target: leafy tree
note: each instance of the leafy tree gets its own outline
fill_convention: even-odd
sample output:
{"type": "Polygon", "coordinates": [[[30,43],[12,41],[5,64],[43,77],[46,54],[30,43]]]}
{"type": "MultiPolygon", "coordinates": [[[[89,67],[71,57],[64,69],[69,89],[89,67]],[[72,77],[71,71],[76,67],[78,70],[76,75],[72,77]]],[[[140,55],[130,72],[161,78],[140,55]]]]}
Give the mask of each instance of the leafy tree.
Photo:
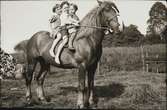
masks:
{"type": "Polygon", "coordinates": [[[124,42],[124,44],[128,46],[128,45],[132,46],[130,45],[135,46],[136,46],[140,45],[142,40],[143,36],[140,31],[139,31],[137,26],[132,24],[127,27],[125,29],[122,36],[123,36],[124,42]]]}
{"type": "Polygon", "coordinates": [[[162,35],[160,34],[164,31],[166,24],[167,26],[167,10],[166,6],[162,3],[160,2],[156,2],[151,8],[149,12],[149,16],[151,17],[147,20],[148,27],[147,28],[147,35],[153,34],[154,37],[154,33],[156,35],[160,35],[160,36],[162,40],[162,35]]]}

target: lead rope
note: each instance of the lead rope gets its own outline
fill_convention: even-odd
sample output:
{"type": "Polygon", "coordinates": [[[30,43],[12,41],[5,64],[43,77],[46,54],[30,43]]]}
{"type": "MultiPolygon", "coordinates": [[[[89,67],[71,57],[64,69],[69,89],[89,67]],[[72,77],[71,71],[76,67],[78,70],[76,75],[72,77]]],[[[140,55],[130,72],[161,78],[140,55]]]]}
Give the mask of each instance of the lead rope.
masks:
{"type": "MultiPolygon", "coordinates": [[[[110,30],[110,28],[106,27],[93,26],[84,25],[80,25],[77,27],[86,27],[90,28],[103,29],[110,30]]],[[[112,20],[116,17],[120,15],[118,14],[116,14],[115,16],[109,19],[110,22],[112,20]]]]}
{"type": "Polygon", "coordinates": [[[109,30],[111,28],[105,27],[92,26],[82,25],[77,26],[80,27],[84,27],[93,28],[100,29],[104,29],[109,30]]]}

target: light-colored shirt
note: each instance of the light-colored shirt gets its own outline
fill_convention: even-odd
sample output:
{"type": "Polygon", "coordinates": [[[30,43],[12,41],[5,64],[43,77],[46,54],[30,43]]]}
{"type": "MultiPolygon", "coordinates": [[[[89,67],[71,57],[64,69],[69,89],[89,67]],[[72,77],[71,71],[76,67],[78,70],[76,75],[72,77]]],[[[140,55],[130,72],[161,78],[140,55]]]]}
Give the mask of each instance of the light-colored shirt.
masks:
{"type": "Polygon", "coordinates": [[[50,21],[50,25],[51,27],[52,33],[57,34],[57,33],[59,30],[59,28],[61,24],[60,15],[53,15],[49,21],[50,21]]]}
{"type": "Polygon", "coordinates": [[[61,25],[62,26],[63,26],[67,24],[71,24],[78,25],[79,21],[72,18],[69,14],[65,13],[63,13],[60,15],[61,25]]]}

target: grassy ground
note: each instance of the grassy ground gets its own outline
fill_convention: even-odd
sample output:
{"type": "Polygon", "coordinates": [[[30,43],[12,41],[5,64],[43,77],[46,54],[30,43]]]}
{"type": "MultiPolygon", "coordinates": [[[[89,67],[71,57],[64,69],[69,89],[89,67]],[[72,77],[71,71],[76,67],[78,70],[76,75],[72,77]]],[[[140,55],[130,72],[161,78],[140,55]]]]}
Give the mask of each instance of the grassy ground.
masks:
{"type": "MultiPolygon", "coordinates": [[[[166,110],[166,75],[165,73],[145,72],[141,72],[142,68],[141,51],[139,47],[115,47],[111,48],[104,48],[102,57],[100,65],[100,73],[97,73],[95,79],[95,84],[96,94],[98,97],[98,107],[96,108],[124,109],[128,110],[132,109],[137,110],[166,110]]],[[[44,108],[75,108],[77,99],[77,87],[78,81],[77,76],[78,76],[75,70],[64,70],[56,68],[51,68],[52,73],[48,74],[44,85],[46,94],[50,98],[50,102],[47,104],[40,104],[37,100],[36,94],[35,92],[36,84],[37,83],[33,82],[33,98],[34,102],[32,106],[27,106],[25,100],[25,84],[24,80],[6,80],[1,82],[1,96],[0,101],[2,107],[24,107],[33,108],[37,107],[44,108]]],[[[150,45],[144,46],[144,52],[148,52],[150,55],[154,55],[159,54],[163,57],[166,57],[166,50],[165,45],[150,45]]],[[[166,64],[161,64],[160,67],[166,70],[166,64]]],[[[151,69],[156,65],[152,64],[151,69]]],[[[23,62],[24,58],[19,61],[23,62]]],[[[17,54],[16,57],[21,58],[17,56],[17,54]]]]}
{"type": "MultiPolygon", "coordinates": [[[[108,72],[96,74],[95,81],[96,94],[98,97],[98,108],[127,109],[127,110],[131,109],[144,110],[166,110],[166,93],[165,74],[149,73],[138,71],[133,71],[129,72],[121,71],[119,72],[113,71],[108,72]]],[[[36,107],[43,108],[75,108],[77,99],[77,86],[78,82],[76,70],[65,70],[52,68],[53,73],[48,74],[44,85],[46,94],[50,98],[50,102],[47,104],[40,104],[38,103],[35,91],[36,84],[33,81],[33,94],[34,104],[30,106],[26,106],[25,101],[25,87],[24,80],[9,80],[1,82],[1,107],[25,107],[32,108],[36,107]]]]}

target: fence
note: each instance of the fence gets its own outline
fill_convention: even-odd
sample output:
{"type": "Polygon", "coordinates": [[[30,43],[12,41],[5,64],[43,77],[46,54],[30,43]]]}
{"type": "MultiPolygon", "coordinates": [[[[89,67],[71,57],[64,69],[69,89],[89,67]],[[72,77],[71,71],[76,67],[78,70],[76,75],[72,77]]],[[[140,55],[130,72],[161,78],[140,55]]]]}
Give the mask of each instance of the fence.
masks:
{"type": "Polygon", "coordinates": [[[156,72],[159,73],[159,69],[158,65],[161,63],[163,63],[167,64],[167,60],[165,55],[165,57],[162,57],[158,54],[153,55],[149,55],[147,51],[145,53],[144,50],[143,46],[141,46],[141,54],[143,65],[143,71],[149,72],[149,68],[150,64],[155,64],[156,66],[155,65],[156,69],[156,72]]]}

